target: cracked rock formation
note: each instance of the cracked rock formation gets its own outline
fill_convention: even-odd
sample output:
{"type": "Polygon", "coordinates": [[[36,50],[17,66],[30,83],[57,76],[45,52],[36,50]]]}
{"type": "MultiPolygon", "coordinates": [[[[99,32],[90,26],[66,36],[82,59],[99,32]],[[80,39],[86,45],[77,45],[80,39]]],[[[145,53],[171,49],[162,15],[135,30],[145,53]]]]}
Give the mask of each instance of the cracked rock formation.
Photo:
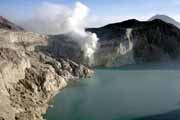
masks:
{"type": "Polygon", "coordinates": [[[72,61],[72,60],[59,57],[54,58],[49,55],[45,54],[37,49],[35,48],[40,48],[41,46],[45,47],[47,44],[48,36],[42,35],[36,33],[21,31],[12,30],[1,28],[0,31],[0,92],[0,120],[43,120],[42,116],[46,111],[48,107],[48,103],[52,98],[54,96],[60,91],[67,86],[69,82],[72,82],[84,77],[89,77],[93,72],[88,68],[83,65],[77,63],[72,61]]]}

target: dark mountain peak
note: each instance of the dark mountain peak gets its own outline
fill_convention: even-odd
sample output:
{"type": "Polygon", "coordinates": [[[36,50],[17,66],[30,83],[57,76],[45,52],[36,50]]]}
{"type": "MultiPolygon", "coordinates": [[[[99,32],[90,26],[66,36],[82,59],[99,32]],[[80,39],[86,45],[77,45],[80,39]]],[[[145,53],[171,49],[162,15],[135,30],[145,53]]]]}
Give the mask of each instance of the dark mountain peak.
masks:
{"type": "Polygon", "coordinates": [[[112,62],[112,64],[116,63],[116,66],[118,63],[123,64],[125,60],[125,64],[131,64],[132,62],[139,63],[159,62],[164,61],[162,62],[166,62],[170,60],[175,60],[175,61],[180,59],[180,29],[174,25],[163,21],[160,19],[154,19],[150,21],[140,21],[133,19],[122,22],[111,24],[105,26],[100,28],[96,28],[88,29],[91,33],[92,32],[96,33],[99,39],[99,47],[97,55],[98,57],[101,56],[99,61],[101,62],[99,63],[105,62],[102,64],[108,64],[112,62]],[[123,52],[123,54],[120,53],[121,49],[123,52]],[[131,28],[131,30],[128,29],[131,28]],[[111,57],[106,57],[109,56],[111,57]]]}
{"type": "Polygon", "coordinates": [[[166,15],[164,15],[158,14],[153,16],[147,21],[151,21],[155,19],[160,19],[166,22],[169,21],[169,22],[173,21],[176,22],[174,21],[178,22],[177,21],[170,17],[166,15]]]}
{"type": "Polygon", "coordinates": [[[131,27],[135,26],[141,22],[135,19],[129,19],[131,20],[124,21],[120,23],[122,27],[128,28],[131,27]]]}
{"type": "Polygon", "coordinates": [[[135,19],[131,19],[129,20],[117,23],[110,24],[103,27],[117,26],[124,27],[122,28],[127,28],[132,27],[140,23],[139,22],[139,21],[135,19]]]}
{"type": "Polygon", "coordinates": [[[164,18],[162,17],[167,18],[172,19],[172,18],[166,15],[161,14],[157,14],[153,16],[148,20],[153,20],[155,18],[164,18]]]}
{"type": "Polygon", "coordinates": [[[158,19],[155,19],[151,21],[142,22],[145,24],[152,25],[160,26],[161,25],[169,26],[173,26],[171,25],[173,24],[167,23],[166,22],[162,20],[157,18],[158,19]]]}
{"type": "Polygon", "coordinates": [[[162,15],[158,14],[154,16],[149,19],[148,21],[153,21],[151,20],[159,19],[167,23],[173,24],[174,25],[180,28],[180,23],[171,17],[170,17],[166,15],[162,15]]]}
{"type": "Polygon", "coordinates": [[[16,25],[12,22],[8,20],[2,16],[0,16],[0,28],[12,30],[18,31],[22,31],[25,30],[21,27],[16,25]]]}
{"type": "Polygon", "coordinates": [[[86,30],[92,31],[97,29],[106,30],[119,30],[117,31],[125,29],[130,28],[136,29],[147,28],[147,29],[160,27],[163,28],[161,27],[166,28],[175,28],[173,27],[177,28],[175,26],[169,23],[167,23],[160,19],[154,19],[150,21],[139,21],[135,19],[131,19],[129,20],[117,23],[113,23],[99,28],[89,28],[86,30]]]}

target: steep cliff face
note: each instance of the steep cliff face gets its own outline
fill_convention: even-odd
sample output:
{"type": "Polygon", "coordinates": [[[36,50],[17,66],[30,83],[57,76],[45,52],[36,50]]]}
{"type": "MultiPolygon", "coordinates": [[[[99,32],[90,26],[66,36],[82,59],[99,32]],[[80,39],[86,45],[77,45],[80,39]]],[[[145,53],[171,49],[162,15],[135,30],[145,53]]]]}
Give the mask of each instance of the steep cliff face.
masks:
{"type": "Polygon", "coordinates": [[[133,49],[134,45],[134,41],[132,39],[132,33],[133,29],[132,28],[128,28],[124,30],[122,30],[122,33],[120,33],[116,36],[116,33],[110,33],[108,34],[110,35],[109,37],[106,33],[107,37],[105,35],[105,39],[102,41],[101,42],[102,38],[101,37],[99,43],[100,45],[100,46],[98,50],[95,54],[95,65],[98,66],[115,67],[127,64],[131,64],[135,63],[133,53],[134,55],[134,51],[133,49]],[[108,39],[110,37],[112,37],[113,38],[108,39]]]}
{"type": "Polygon", "coordinates": [[[80,64],[78,64],[70,60],[59,57],[55,59],[39,50],[39,48],[47,46],[48,38],[50,37],[30,32],[17,31],[13,31],[2,29],[0,29],[0,90],[0,120],[39,120],[43,119],[42,116],[46,111],[48,107],[48,101],[60,90],[67,86],[69,82],[75,81],[83,77],[87,77],[92,74],[92,71],[86,67],[80,64]]]}
{"type": "Polygon", "coordinates": [[[0,99],[1,97],[0,102],[0,119],[5,120],[9,120],[7,119],[13,120],[13,117],[15,117],[15,113],[18,111],[13,107],[11,106],[10,95],[9,93],[10,89],[13,89],[13,87],[12,85],[17,83],[19,80],[24,78],[25,76],[25,69],[30,67],[30,63],[29,62],[22,54],[17,52],[14,50],[7,48],[0,48],[0,72],[1,70],[0,75],[0,99]]]}
{"type": "Polygon", "coordinates": [[[166,23],[160,20],[156,20],[144,22],[136,21],[138,20],[130,20],[119,23],[112,24],[99,28],[91,28],[86,30],[89,31],[96,33],[99,38],[100,38],[99,42],[100,46],[98,51],[96,53],[96,65],[99,66],[110,66],[110,67],[123,65],[128,64],[136,63],[159,62],[166,62],[170,60],[176,60],[179,58],[180,52],[180,31],[178,28],[171,24],[166,23]]]}

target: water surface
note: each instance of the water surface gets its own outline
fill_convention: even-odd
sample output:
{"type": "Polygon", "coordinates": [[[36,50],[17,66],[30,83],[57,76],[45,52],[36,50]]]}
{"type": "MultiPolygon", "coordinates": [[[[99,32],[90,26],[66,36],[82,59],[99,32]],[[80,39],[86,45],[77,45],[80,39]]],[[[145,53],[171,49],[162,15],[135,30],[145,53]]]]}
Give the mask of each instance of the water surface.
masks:
{"type": "Polygon", "coordinates": [[[132,67],[124,67],[120,69],[96,69],[94,74],[92,78],[86,80],[82,80],[79,82],[65,89],[59,94],[55,98],[53,103],[54,107],[49,109],[46,115],[46,120],[133,120],[139,118],[142,120],[172,120],[173,116],[173,120],[180,120],[180,115],[175,117],[174,116],[180,114],[179,110],[180,108],[180,70],[172,67],[166,68],[168,67],[152,66],[134,66],[132,67]],[[164,118],[168,118],[169,114],[170,115],[169,119],[162,119],[162,116],[167,116],[164,118]],[[161,118],[157,119],[157,116],[159,117],[161,118]]]}

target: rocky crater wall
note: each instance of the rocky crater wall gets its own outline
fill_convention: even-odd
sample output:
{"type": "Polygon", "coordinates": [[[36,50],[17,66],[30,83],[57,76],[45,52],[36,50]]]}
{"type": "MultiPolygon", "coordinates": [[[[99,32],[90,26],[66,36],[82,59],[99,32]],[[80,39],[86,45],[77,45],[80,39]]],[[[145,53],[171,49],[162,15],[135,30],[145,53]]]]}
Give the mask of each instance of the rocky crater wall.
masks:
{"type": "Polygon", "coordinates": [[[48,36],[38,34],[30,32],[15,31],[0,29],[0,83],[1,81],[0,88],[0,120],[43,120],[42,116],[46,111],[48,107],[48,103],[50,99],[54,96],[60,91],[67,86],[69,82],[74,82],[84,77],[88,77],[94,72],[83,65],[77,63],[72,61],[72,60],[59,57],[54,58],[45,54],[41,51],[38,51],[37,46],[47,46],[47,40],[48,36]]]}

